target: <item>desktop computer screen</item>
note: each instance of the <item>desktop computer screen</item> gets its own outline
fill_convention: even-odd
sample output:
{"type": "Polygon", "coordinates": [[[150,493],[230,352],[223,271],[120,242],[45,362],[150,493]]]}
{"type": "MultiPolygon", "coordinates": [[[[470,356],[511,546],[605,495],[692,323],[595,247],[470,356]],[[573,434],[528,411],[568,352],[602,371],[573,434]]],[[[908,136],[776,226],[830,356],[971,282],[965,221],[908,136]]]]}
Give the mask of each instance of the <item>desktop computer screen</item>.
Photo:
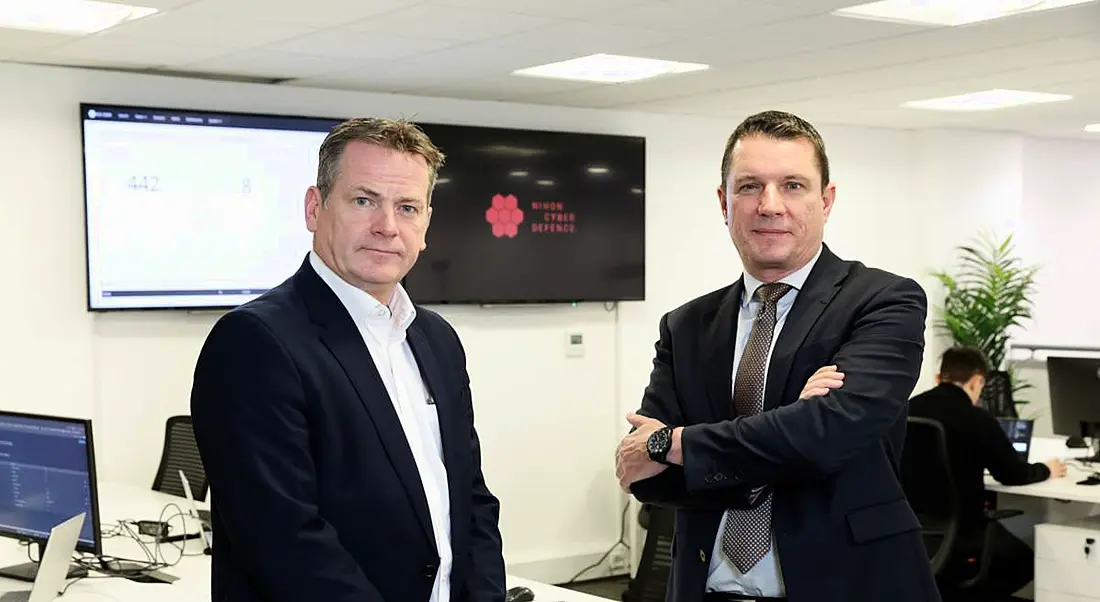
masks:
{"type": "Polygon", "coordinates": [[[14,413],[0,411],[0,536],[45,543],[53,527],[83,512],[86,516],[78,541],[76,550],[101,555],[101,543],[91,422],[87,420],[14,413]]]}
{"type": "MultiPolygon", "coordinates": [[[[1095,448],[1100,437],[1100,359],[1076,357],[1047,357],[1047,367],[1053,429],[1055,434],[1070,437],[1092,437],[1095,448]]],[[[1094,454],[1090,461],[1100,463],[1100,450],[1094,449],[1094,454]]]]}

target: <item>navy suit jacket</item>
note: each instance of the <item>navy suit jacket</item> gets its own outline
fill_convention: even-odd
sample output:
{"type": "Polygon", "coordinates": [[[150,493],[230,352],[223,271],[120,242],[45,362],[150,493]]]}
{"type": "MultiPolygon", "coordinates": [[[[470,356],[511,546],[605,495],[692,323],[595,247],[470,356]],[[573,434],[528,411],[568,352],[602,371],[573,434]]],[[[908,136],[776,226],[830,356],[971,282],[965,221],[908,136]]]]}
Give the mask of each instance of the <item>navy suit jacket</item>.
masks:
{"type": "MultiPolygon", "coordinates": [[[[428,601],[440,563],[423,486],[403,430],[366,345],[344,305],[307,262],[293,277],[264,295],[225,314],[213,327],[197,361],[191,400],[195,434],[211,486],[213,532],[212,599],[217,602],[383,602],[428,601]]],[[[484,483],[463,348],[455,331],[437,314],[420,307],[407,335],[425,382],[436,403],[448,478],[453,559],[451,598],[454,602],[502,602],[505,595],[505,575],[498,522],[499,504],[484,483]]]]}
{"type": "Polygon", "coordinates": [[[766,486],[774,493],[772,526],[788,598],[793,601],[844,602],[879,600],[923,602],[940,600],[917,521],[899,482],[899,463],[905,432],[907,402],[917,380],[922,362],[927,301],[922,288],[914,281],[838,258],[826,247],[797,297],[772,352],[762,413],[736,417],[732,397],[733,359],[743,281],[691,301],[662,317],[652,374],[639,413],[682,427],[683,463],[631,487],[638,500],[677,508],[669,601],[696,602],[703,597],[718,526],[725,508],[746,506],[752,492],[766,486]],[[798,400],[803,387],[815,370],[834,363],[846,374],[843,386],[821,397],[798,400]]]}

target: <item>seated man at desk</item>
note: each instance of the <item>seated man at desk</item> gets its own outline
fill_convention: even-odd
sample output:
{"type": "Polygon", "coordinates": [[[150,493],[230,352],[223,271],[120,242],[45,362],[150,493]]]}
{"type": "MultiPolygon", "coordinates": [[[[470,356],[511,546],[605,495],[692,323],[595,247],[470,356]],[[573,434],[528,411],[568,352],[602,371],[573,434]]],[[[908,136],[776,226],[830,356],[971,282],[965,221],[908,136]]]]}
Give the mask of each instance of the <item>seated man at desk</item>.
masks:
{"type": "MultiPolygon", "coordinates": [[[[1004,485],[1023,485],[1065,476],[1067,466],[1059,459],[1051,459],[1043,463],[1029,463],[1019,455],[995,417],[977,405],[989,367],[981,350],[958,346],[944,352],[937,378],[938,386],[911,399],[908,415],[939,421],[944,428],[953,478],[961,506],[959,554],[949,563],[953,567],[944,581],[963,580],[971,576],[976,567],[969,559],[978,557],[985,531],[984,506],[984,471],[988,469],[993,478],[1004,485]]],[[[988,582],[994,595],[1007,597],[1033,580],[1033,550],[998,523],[995,527],[998,531],[993,548],[988,582]]]]}

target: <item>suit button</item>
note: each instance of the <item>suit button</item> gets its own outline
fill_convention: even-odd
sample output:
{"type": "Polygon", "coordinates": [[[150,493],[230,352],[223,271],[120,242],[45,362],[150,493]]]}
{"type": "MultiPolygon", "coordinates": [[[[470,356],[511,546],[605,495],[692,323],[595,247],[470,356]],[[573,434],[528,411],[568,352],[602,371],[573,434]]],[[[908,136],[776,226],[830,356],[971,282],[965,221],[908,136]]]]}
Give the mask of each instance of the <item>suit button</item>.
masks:
{"type": "Polygon", "coordinates": [[[699,557],[701,562],[704,563],[706,562],[706,554],[704,550],[700,550],[699,553],[699,557]]]}
{"type": "Polygon", "coordinates": [[[424,577],[434,579],[435,576],[438,569],[437,565],[425,565],[422,570],[422,574],[424,577]]]}

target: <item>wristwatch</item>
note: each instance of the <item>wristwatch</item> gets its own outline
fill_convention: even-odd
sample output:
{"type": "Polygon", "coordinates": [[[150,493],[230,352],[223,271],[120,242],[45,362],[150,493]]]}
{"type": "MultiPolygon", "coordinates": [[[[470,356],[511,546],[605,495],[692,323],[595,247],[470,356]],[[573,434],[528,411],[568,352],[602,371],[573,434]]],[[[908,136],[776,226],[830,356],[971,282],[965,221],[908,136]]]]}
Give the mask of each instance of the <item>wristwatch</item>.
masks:
{"type": "Polygon", "coordinates": [[[665,426],[653,433],[647,440],[647,452],[650,459],[655,462],[666,465],[671,464],[665,459],[672,446],[672,434],[673,428],[669,426],[665,426]]]}

